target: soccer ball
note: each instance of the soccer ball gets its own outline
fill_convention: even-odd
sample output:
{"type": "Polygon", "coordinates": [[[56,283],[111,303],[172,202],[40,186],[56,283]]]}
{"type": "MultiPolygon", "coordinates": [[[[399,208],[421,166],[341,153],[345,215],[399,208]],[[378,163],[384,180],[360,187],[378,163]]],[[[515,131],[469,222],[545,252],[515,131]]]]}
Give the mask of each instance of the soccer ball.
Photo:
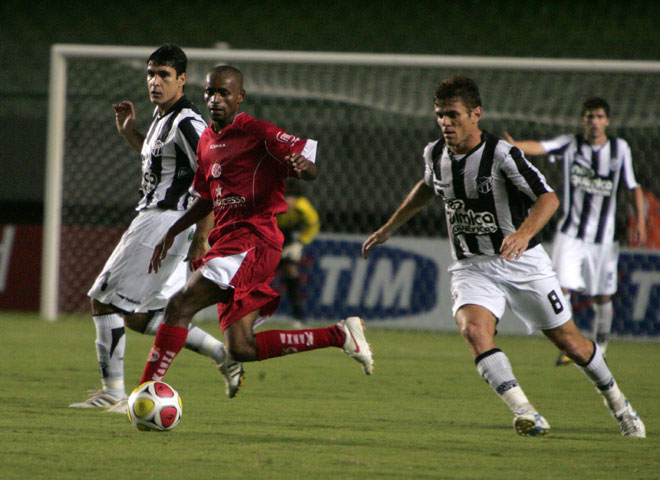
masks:
{"type": "Polygon", "coordinates": [[[130,421],[139,431],[170,431],[180,422],[182,415],[182,401],[177,391],[165,382],[159,381],[148,381],[138,386],[129,396],[127,413],[130,421]]]}

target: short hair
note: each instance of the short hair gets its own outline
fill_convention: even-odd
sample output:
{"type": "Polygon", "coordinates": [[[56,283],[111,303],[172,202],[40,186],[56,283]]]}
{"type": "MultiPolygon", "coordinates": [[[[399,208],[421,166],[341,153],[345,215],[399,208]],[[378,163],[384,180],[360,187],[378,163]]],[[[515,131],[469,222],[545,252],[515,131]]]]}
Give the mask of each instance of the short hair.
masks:
{"type": "Polygon", "coordinates": [[[234,77],[237,81],[241,90],[243,87],[243,75],[241,71],[237,68],[230,65],[219,65],[214,67],[209,71],[209,75],[225,75],[234,77]]]}
{"type": "Polygon", "coordinates": [[[161,66],[167,66],[175,69],[177,76],[178,76],[186,72],[187,66],[187,57],[181,48],[173,44],[165,44],[153,52],[147,60],[147,65],[151,62],[161,66]]]}
{"type": "Polygon", "coordinates": [[[610,106],[607,101],[602,98],[598,97],[591,97],[586,100],[582,105],[581,116],[585,115],[587,111],[599,109],[604,109],[605,113],[608,118],[610,117],[610,106]]]}
{"type": "Polygon", "coordinates": [[[453,76],[446,79],[437,85],[434,96],[434,103],[438,104],[456,99],[462,101],[465,106],[471,110],[482,105],[479,90],[474,80],[464,76],[453,76]]]}

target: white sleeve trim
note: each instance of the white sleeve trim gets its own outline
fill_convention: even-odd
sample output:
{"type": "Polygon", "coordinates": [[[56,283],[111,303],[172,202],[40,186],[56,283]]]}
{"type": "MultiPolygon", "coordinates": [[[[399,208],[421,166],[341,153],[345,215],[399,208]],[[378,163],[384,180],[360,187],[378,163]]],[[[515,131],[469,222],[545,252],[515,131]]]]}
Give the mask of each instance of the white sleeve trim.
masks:
{"type": "Polygon", "coordinates": [[[316,163],[316,159],[317,147],[318,142],[315,140],[307,139],[305,146],[301,154],[309,161],[312,163],[316,163]]]}

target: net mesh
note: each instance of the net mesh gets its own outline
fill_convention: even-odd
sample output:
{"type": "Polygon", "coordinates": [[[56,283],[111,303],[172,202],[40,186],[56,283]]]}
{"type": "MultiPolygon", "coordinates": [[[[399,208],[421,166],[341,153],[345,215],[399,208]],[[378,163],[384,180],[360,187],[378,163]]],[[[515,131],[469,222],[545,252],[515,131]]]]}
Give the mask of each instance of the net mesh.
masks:
{"type": "MultiPolygon", "coordinates": [[[[307,194],[320,213],[323,231],[368,234],[384,222],[423,174],[422,149],[440,134],[433,115],[432,96],[436,83],[450,75],[461,74],[475,78],[480,88],[485,112],[481,127],[498,135],[506,128],[514,138],[550,138],[561,133],[580,132],[579,110],[584,98],[597,95],[606,98],[613,108],[609,134],[624,137],[631,144],[637,175],[646,189],[660,195],[660,181],[654,173],[660,149],[659,105],[660,77],[656,73],[553,71],[389,65],[330,64],[247,61],[197,60],[189,56],[187,95],[207,117],[202,95],[204,78],[210,67],[227,62],[243,70],[247,95],[242,109],[259,119],[268,120],[295,135],[318,140],[320,176],[307,194]]],[[[87,291],[119,237],[134,216],[140,180],[140,158],[116,132],[112,103],[127,99],[135,103],[138,130],[146,133],[154,108],[147,99],[145,61],[123,58],[106,59],[77,57],[67,59],[66,117],[59,302],[61,311],[88,311],[87,291]]],[[[433,202],[399,231],[403,235],[437,236],[446,234],[440,202],[433,202]]],[[[560,189],[560,169],[545,162],[536,162],[554,187],[560,189]]],[[[552,224],[543,234],[550,239],[552,224]]]]}

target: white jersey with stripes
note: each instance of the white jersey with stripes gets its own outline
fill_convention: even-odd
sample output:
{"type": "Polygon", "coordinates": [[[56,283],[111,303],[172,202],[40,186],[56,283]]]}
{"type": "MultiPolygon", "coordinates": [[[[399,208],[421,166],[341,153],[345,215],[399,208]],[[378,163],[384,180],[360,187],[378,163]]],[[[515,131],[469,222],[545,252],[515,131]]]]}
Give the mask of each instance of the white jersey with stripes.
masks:
{"type": "MultiPolygon", "coordinates": [[[[423,153],[425,164],[424,182],[444,201],[446,218],[453,257],[458,260],[479,256],[497,256],[504,237],[516,231],[527,216],[532,205],[540,195],[553,191],[543,176],[524,156],[518,148],[484,131],[479,144],[465,155],[455,155],[450,152],[442,139],[429,143],[423,153]]],[[[532,248],[540,243],[536,237],[530,241],[528,248],[532,248]]]]}
{"type": "Polygon", "coordinates": [[[198,110],[184,95],[162,116],[155,110],[152,122],[143,143],[141,154],[142,162],[142,179],[140,191],[141,197],[136,208],[138,211],[155,208],[167,210],[186,210],[193,199],[189,191],[196,169],[196,149],[201,134],[206,127],[206,123],[198,110]]]}
{"type": "Polygon", "coordinates": [[[621,138],[609,137],[603,145],[596,146],[588,143],[582,135],[572,135],[568,134],[539,142],[548,153],[550,162],[560,160],[563,166],[564,188],[562,203],[564,212],[557,225],[558,230],[566,235],[590,243],[609,243],[614,242],[616,218],[616,197],[622,176],[628,189],[632,189],[638,186],[634,172],[631,152],[628,143],[621,138]]]}

